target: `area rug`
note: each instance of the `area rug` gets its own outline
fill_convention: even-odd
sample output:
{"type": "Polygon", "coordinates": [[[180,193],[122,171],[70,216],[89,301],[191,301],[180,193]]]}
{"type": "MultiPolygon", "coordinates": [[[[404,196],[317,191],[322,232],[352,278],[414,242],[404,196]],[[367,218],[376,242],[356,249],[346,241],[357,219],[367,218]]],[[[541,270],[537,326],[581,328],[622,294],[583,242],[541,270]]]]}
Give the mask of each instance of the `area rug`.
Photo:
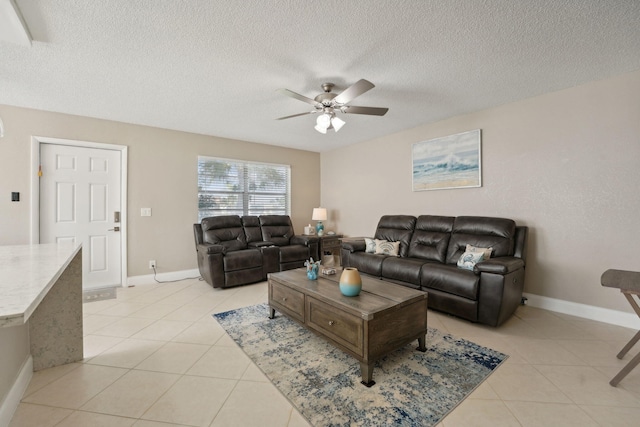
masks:
{"type": "Polygon", "coordinates": [[[417,341],[390,354],[377,362],[373,374],[376,384],[370,389],[361,384],[359,362],[318,336],[277,312],[273,320],[268,319],[268,304],[261,304],[213,315],[231,337],[282,393],[313,426],[434,426],[462,401],[498,367],[508,356],[501,353],[429,328],[426,353],[416,352],[417,341]]]}

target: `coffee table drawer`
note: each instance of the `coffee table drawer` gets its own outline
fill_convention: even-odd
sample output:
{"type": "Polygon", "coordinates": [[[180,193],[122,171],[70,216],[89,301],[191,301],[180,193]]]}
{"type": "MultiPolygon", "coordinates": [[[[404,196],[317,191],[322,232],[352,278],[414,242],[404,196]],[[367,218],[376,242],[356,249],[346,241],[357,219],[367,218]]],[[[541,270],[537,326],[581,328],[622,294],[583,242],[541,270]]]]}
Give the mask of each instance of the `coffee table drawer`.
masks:
{"type": "Polygon", "coordinates": [[[307,297],[306,317],[305,321],[308,327],[314,329],[333,342],[347,349],[361,357],[363,356],[364,328],[364,321],[360,318],[329,305],[312,297],[307,297]]]}
{"type": "Polygon", "coordinates": [[[269,303],[274,307],[304,323],[304,308],[305,310],[304,301],[304,294],[300,292],[283,285],[273,282],[270,288],[271,293],[269,303]]]}

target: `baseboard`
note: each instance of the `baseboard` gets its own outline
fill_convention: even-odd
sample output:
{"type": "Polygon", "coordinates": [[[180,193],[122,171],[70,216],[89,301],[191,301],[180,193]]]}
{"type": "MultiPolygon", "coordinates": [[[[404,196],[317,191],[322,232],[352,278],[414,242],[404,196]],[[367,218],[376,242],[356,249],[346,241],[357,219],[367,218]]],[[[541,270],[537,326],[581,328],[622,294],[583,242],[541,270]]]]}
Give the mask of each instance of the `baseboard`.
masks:
{"type": "Polygon", "coordinates": [[[186,270],[163,273],[159,273],[155,275],[155,279],[153,274],[146,275],[132,276],[127,278],[127,286],[133,286],[154,283],[156,279],[161,282],[168,281],[174,281],[200,277],[200,273],[198,269],[191,270],[186,270]]]}
{"type": "Polygon", "coordinates": [[[14,383],[3,402],[0,405],[0,426],[8,426],[29,384],[33,374],[33,360],[31,356],[29,356],[23,365],[14,383]]]}
{"type": "Polygon", "coordinates": [[[557,299],[526,293],[524,295],[527,299],[527,305],[552,311],[584,318],[639,330],[640,328],[640,318],[635,314],[593,306],[557,299]]]}

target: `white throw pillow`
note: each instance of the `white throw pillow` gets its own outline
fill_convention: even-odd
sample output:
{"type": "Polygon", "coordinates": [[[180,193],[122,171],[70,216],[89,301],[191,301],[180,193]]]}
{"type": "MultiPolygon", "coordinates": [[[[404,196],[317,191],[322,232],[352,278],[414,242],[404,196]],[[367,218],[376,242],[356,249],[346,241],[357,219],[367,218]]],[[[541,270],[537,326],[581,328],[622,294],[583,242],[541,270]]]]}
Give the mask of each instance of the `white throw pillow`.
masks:
{"type": "Polygon", "coordinates": [[[389,242],[385,240],[375,240],[376,244],[376,248],[375,253],[378,254],[382,254],[392,256],[399,256],[399,247],[400,243],[399,241],[395,242],[389,242]]]}

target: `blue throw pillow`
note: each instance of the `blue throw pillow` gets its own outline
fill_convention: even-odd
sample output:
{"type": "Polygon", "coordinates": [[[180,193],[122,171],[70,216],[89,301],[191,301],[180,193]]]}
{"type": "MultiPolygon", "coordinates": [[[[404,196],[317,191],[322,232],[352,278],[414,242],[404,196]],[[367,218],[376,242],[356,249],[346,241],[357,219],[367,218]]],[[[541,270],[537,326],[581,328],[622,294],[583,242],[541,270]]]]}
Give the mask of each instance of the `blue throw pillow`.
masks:
{"type": "Polygon", "coordinates": [[[366,238],[364,238],[366,247],[365,252],[368,253],[375,253],[376,251],[376,242],[374,239],[366,238]]]}
{"type": "Polygon", "coordinates": [[[484,252],[464,252],[459,259],[457,263],[457,266],[462,269],[473,270],[475,264],[483,260],[484,258],[484,252]]]}

